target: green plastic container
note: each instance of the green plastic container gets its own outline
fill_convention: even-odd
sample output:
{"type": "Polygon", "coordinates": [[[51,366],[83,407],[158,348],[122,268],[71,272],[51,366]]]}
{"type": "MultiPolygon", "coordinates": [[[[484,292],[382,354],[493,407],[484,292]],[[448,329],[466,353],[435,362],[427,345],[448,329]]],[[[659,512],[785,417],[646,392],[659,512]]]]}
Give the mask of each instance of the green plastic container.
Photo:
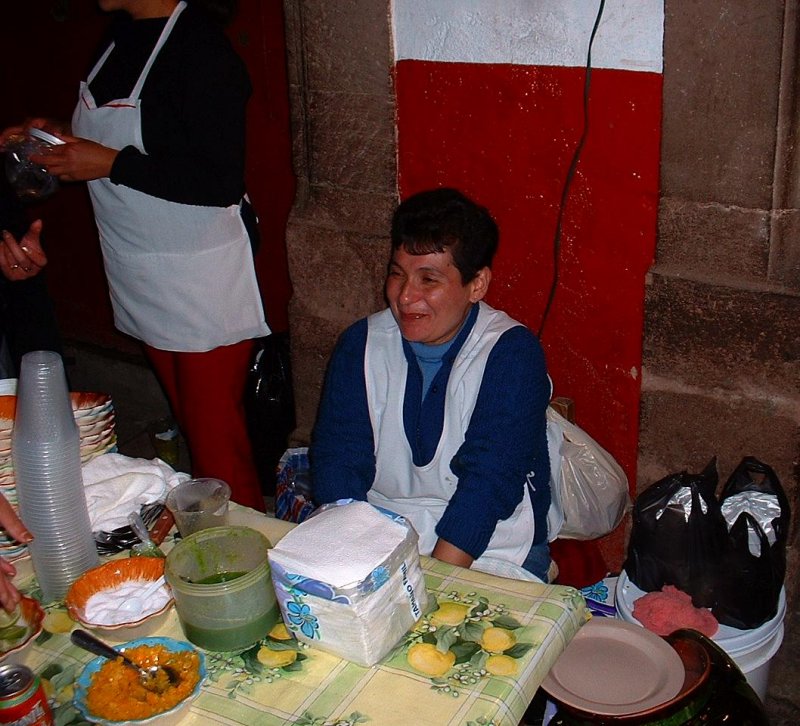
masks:
{"type": "Polygon", "coordinates": [[[267,551],[272,546],[266,537],[252,528],[240,526],[225,526],[202,530],[180,541],[167,555],[165,569],[166,579],[173,591],[178,616],[187,639],[198,647],[211,651],[242,651],[262,639],[281,618],[272,583],[267,551]]]}

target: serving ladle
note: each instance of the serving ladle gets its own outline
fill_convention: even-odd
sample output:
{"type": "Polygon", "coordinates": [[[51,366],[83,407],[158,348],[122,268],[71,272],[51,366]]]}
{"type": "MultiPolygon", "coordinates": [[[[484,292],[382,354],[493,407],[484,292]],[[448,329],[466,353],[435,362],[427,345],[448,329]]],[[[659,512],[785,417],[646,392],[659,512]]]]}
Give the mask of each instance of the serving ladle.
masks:
{"type": "Polygon", "coordinates": [[[155,665],[145,668],[138,665],[123,654],[84,630],[74,630],[70,636],[72,643],[94,654],[113,661],[120,659],[124,665],[137,671],[141,685],[146,689],[156,693],[162,693],[171,685],[176,684],[180,678],[179,674],[172,667],[165,665],[155,665]]]}

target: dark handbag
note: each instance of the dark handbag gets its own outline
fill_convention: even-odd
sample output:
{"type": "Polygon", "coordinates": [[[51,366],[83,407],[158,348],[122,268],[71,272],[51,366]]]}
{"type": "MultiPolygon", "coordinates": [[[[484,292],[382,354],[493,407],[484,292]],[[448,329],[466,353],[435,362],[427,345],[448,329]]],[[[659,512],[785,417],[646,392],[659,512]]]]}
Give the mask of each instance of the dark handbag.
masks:
{"type": "Polygon", "coordinates": [[[259,341],[248,375],[244,400],[247,423],[257,469],[264,493],[274,496],[276,487],[276,470],[281,457],[287,447],[289,436],[295,427],[295,407],[292,383],[289,340],[287,333],[274,333],[259,341]]]}

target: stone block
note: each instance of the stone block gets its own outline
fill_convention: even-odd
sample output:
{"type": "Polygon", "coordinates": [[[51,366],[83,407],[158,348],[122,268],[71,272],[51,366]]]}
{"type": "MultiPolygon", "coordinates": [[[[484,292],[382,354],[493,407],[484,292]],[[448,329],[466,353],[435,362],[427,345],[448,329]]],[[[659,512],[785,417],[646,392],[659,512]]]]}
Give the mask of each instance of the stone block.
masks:
{"type": "Polygon", "coordinates": [[[708,0],[701,3],[665,3],[662,169],[662,193],[666,196],[677,196],[700,202],[716,201],[748,208],[770,208],[771,200],[783,29],[783,2],[708,0]]]}
{"type": "Polygon", "coordinates": [[[365,191],[385,191],[396,183],[396,163],[394,141],[394,105],[387,93],[380,97],[341,92],[314,92],[309,94],[309,147],[312,183],[355,188],[365,191]]]}
{"type": "Polygon", "coordinates": [[[385,244],[366,244],[363,238],[350,234],[309,226],[292,226],[288,232],[287,244],[290,273],[293,285],[293,311],[300,307],[308,314],[328,319],[342,328],[359,318],[382,307],[382,289],[388,256],[385,244]]]}
{"type": "Polygon", "coordinates": [[[306,82],[313,91],[339,92],[386,95],[392,59],[388,3],[375,2],[371,0],[352,0],[346,3],[331,2],[327,0],[305,0],[302,4],[303,40],[306,53],[305,62],[306,82]]]}
{"type": "Polygon", "coordinates": [[[784,285],[791,290],[800,293],[800,209],[784,210],[775,216],[772,235],[770,274],[770,280],[775,283],[784,285]]]}
{"type": "Polygon", "coordinates": [[[336,340],[341,330],[339,326],[325,319],[292,311],[291,358],[296,411],[296,428],[291,438],[296,445],[307,445],[315,421],[327,363],[336,340]]]}
{"type": "Polygon", "coordinates": [[[769,214],[765,211],[688,201],[672,197],[662,197],[659,206],[657,262],[659,268],[686,270],[688,275],[723,276],[765,281],[768,273],[770,238],[769,214]]]}
{"type": "Polygon", "coordinates": [[[373,192],[319,185],[309,187],[302,207],[296,206],[293,212],[293,223],[309,224],[322,228],[365,234],[364,243],[369,245],[378,244],[381,248],[381,253],[388,262],[389,250],[389,238],[391,218],[398,201],[395,187],[385,192],[373,192]]]}
{"type": "Polygon", "coordinates": [[[678,379],[686,384],[710,388],[758,390],[764,395],[780,399],[786,396],[797,396],[800,389],[800,297],[765,288],[735,288],[716,283],[659,275],[657,269],[650,275],[646,293],[645,332],[642,363],[653,374],[678,379]]]}
{"type": "MultiPolygon", "coordinates": [[[[685,470],[693,473],[700,472],[713,457],[717,457],[720,482],[724,482],[744,456],[753,456],[774,468],[791,501],[797,501],[800,454],[800,409],[796,403],[778,408],[772,400],[755,396],[733,395],[723,391],[699,390],[668,379],[652,377],[646,369],[643,374],[640,414],[640,441],[637,482],[637,493],[669,474],[685,470]]],[[[798,527],[795,516],[794,531],[798,527]]]]}

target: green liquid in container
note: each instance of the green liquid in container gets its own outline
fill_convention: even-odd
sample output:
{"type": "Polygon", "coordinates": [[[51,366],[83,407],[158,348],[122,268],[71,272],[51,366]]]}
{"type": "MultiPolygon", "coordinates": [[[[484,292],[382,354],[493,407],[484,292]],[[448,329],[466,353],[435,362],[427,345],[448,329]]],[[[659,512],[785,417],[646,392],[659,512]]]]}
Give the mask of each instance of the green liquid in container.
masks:
{"type": "Polygon", "coordinates": [[[216,629],[196,626],[180,617],[186,637],[194,644],[207,650],[216,651],[232,651],[247,648],[266,636],[269,631],[280,619],[279,609],[277,605],[263,615],[246,624],[216,629]]]}
{"type": "Polygon", "coordinates": [[[204,585],[217,584],[228,582],[234,580],[247,574],[246,570],[236,572],[220,572],[201,579],[193,581],[194,584],[200,584],[204,585]]]}

